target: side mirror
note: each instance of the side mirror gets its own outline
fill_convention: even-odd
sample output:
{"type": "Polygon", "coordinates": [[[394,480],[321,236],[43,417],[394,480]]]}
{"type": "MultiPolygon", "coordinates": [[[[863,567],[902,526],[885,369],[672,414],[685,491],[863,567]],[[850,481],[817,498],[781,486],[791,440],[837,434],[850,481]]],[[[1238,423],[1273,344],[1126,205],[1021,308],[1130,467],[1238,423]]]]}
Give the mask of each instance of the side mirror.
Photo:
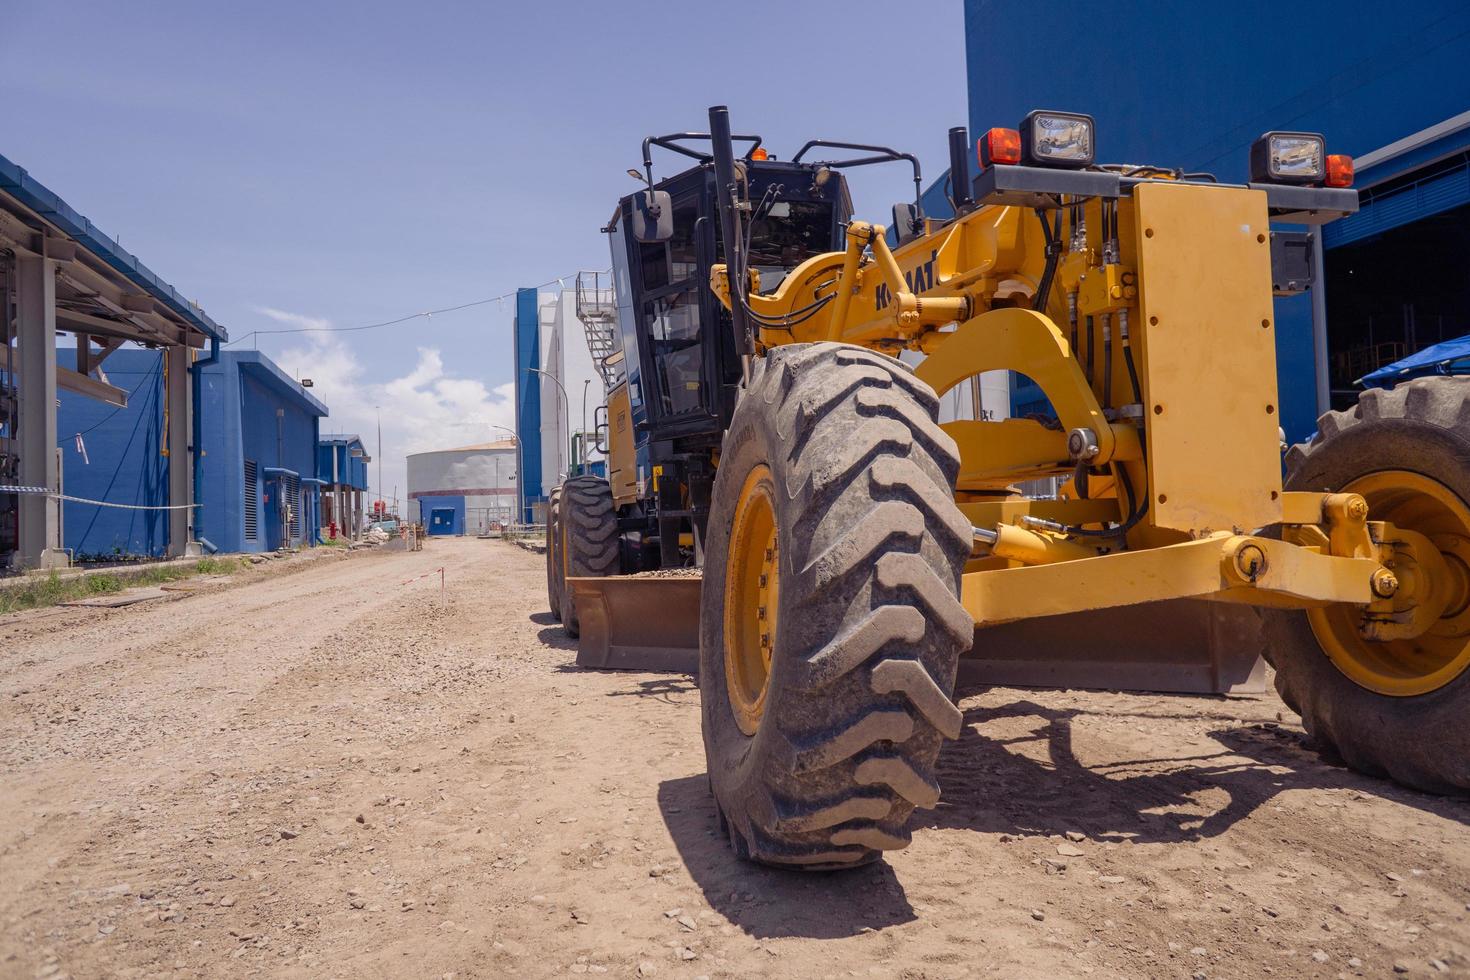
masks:
{"type": "Polygon", "coordinates": [[[892,210],[893,220],[892,224],[899,246],[923,233],[923,222],[922,217],[916,205],[909,203],[894,204],[892,210]]]}
{"type": "Polygon", "coordinates": [[[634,195],[631,224],[635,240],[641,243],[659,243],[669,241],[673,236],[673,214],[670,194],[666,191],[645,190],[634,195]]]}

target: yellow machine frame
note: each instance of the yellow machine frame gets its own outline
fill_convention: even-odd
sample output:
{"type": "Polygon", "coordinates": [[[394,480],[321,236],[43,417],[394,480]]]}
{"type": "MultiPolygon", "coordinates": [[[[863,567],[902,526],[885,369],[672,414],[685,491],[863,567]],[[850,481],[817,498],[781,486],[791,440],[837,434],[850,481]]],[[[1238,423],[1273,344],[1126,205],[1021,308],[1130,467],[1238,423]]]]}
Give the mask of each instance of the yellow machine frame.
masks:
{"type": "MultiPolygon", "coordinates": [[[[1392,567],[1433,565],[1440,555],[1422,535],[1369,519],[1367,504],[1358,494],[1285,493],[1282,488],[1267,199],[1262,190],[1158,180],[1140,182],[1113,204],[1095,198],[1076,206],[1083,220],[1062,227],[1062,241],[1076,240],[1058,258],[1046,309],[1031,309],[1046,266],[1047,231],[1029,208],[983,206],[890,249],[882,226],[855,221],[848,226],[845,252],[816,256],[795,269],[768,295],[754,282],[747,301],[762,323],[792,317],[790,328],[759,327],[757,350],[799,342],[840,341],[886,352],[919,351],[926,355],[915,373],[941,395],[986,370],[1013,370],[1037,382],[1059,415],[1059,429],[1031,419],[957,420],[942,425],[960,448],[957,502],[981,539],[963,577],[962,602],[980,625],[1187,596],[1276,607],[1311,608],[1346,602],[1365,608],[1367,630],[1404,630],[1440,614],[1452,598],[1435,592],[1433,568],[1401,584],[1392,567]],[[1016,481],[1075,473],[1079,464],[1123,472],[1126,486],[1095,476],[1086,499],[1073,482],[1059,500],[1026,500],[1012,489],[1016,481]],[[1076,533],[1124,522],[1142,503],[1127,499],[1126,485],[1146,496],[1146,510],[1123,537],[1076,533]],[[1140,389],[1136,398],[1123,349],[1131,351],[1140,389]],[[1114,249],[1100,238],[1106,219],[1116,229],[1114,249]],[[816,316],[790,316],[830,296],[816,316]]],[[[728,307],[730,286],[724,265],[713,268],[711,287],[728,307]]]]}

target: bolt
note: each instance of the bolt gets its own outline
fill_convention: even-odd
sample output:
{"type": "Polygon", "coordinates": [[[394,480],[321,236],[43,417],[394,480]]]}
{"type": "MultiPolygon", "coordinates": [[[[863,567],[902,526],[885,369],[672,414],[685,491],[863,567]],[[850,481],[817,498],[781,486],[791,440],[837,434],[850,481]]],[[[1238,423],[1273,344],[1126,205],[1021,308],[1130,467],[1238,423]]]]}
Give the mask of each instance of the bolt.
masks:
{"type": "Polygon", "coordinates": [[[1090,428],[1077,428],[1070,430],[1068,437],[1068,452],[1072,459],[1082,461],[1089,461],[1096,458],[1100,453],[1100,448],[1096,434],[1090,428]]]}
{"type": "Polygon", "coordinates": [[[1392,572],[1385,568],[1381,568],[1373,573],[1371,584],[1374,594],[1381,598],[1389,598],[1396,594],[1400,585],[1398,578],[1392,572]]]}
{"type": "Polygon", "coordinates": [[[1368,515],[1368,506],[1365,500],[1359,496],[1354,496],[1347,505],[1346,509],[1346,513],[1349,518],[1355,521],[1362,521],[1366,519],[1368,515]]]}
{"type": "Polygon", "coordinates": [[[1253,544],[1246,544],[1236,552],[1235,559],[1237,569],[1244,577],[1252,581],[1266,568],[1266,557],[1260,546],[1253,544]]]}

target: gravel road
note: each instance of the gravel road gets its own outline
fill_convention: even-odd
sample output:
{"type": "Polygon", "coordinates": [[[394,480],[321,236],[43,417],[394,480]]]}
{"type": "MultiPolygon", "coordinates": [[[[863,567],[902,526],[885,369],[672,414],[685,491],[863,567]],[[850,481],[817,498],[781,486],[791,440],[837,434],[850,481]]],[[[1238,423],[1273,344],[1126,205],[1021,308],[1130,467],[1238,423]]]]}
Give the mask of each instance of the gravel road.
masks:
{"type": "Polygon", "coordinates": [[[571,645],[546,613],[542,559],[503,542],[433,538],[421,553],[339,553],[240,572],[230,584],[123,609],[48,609],[0,619],[0,977],[535,977],[593,973],[624,977],[1188,977],[1470,975],[1470,803],[1426,796],[1348,772],[1306,744],[1297,720],[1276,698],[1237,700],[988,688],[964,693],[965,733],[941,758],[942,805],[919,815],[913,847],[867,869],[820,877],[739,865],[718,836],[705,784],[696,687],[683,676],[578,671],[571,645]]]}

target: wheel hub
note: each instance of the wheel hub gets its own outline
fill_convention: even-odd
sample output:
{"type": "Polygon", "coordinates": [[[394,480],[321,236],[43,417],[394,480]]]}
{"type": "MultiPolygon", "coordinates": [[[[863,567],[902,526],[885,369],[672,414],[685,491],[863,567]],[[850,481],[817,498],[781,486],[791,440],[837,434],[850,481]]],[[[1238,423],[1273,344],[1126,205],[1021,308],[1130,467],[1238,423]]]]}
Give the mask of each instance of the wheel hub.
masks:
{"type": "Polygon", "coordinates": [[[1363,476],[1342,489],[1365,498],[1374,521],[1383,521],[1408,533],[1415,546],[1389,563],[1397,586],[1392,592],[1395,623],[1370,621],[1357,607],[1333,606],[1308,611],[1309,622],[1326,655],[1342,673],[1359,685],[1382,694],[1403,697],[1427,694],[1444,686],[1470,667],[1470,509],[1454,492],[1437,481],[1412,472],[1391,469],[1363,476]]]}
{"type": "Polygon", "coordinates": [[[747,736],[755,735],[764,712],[776,635],[779,598],[779,549],[774,502],[774,483],[769,468],[760,464],[749,473],[741,492],[734,517],[728,551],[724,621],[724,668],[727,692],[732,714],[740,730],[747,736]]]}

